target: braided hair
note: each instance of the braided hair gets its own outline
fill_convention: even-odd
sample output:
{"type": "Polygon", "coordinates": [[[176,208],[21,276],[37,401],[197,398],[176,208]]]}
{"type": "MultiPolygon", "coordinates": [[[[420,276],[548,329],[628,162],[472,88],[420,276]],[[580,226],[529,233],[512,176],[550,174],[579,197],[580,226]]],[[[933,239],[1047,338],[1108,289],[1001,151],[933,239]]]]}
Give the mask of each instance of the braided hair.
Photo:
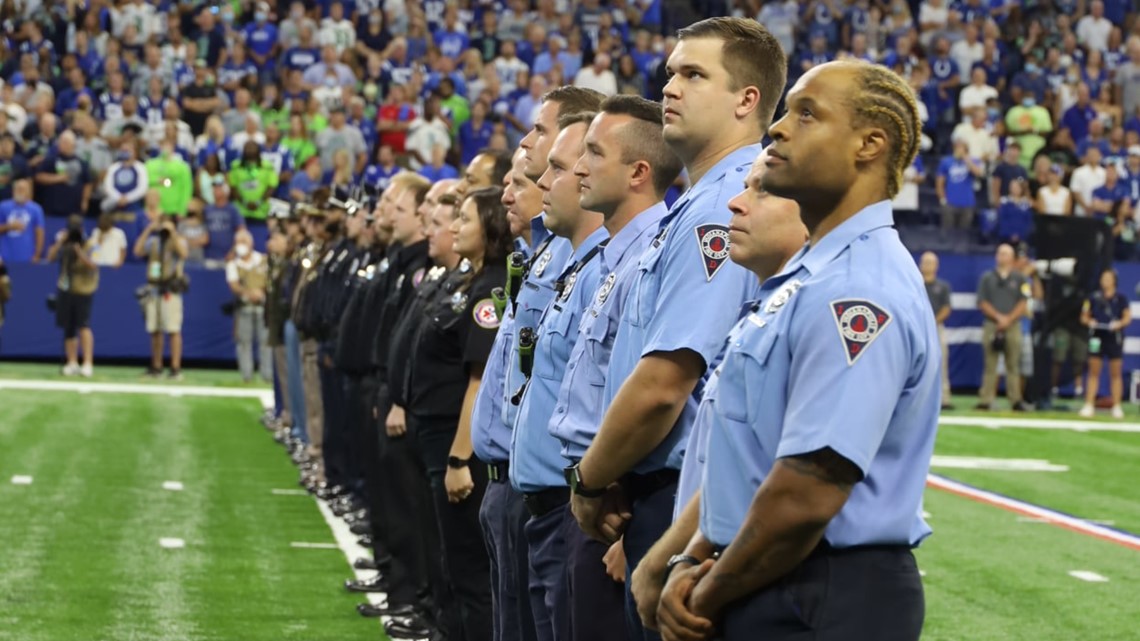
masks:
{"type": "Polygon", "coordinates": [[[847,63],[856,67],[855,84],[857,90],[851,98],[849,105],[853,114],[852,123],[854,127],[873,126],[884,128],[891,143],[888,160],[889,164],[887,190],[889,198],[894,198],[900,190],[904,172],[913,162],[919,150],[921,139],[921,123],[918,106],[913,90],[899,75],[885,67],[860,61],[847,63]]]}

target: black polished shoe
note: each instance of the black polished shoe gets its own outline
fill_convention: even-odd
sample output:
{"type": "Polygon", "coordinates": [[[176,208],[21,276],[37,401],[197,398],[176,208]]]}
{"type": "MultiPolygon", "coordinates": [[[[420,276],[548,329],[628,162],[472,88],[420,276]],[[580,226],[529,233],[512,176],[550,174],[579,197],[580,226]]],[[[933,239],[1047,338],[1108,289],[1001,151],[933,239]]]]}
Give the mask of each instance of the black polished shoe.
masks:
{"type": "Polygon", "coordinates": [[[418,616],[403,618],[395,618],[389,621],[385,625],[385,631],[391,639],[424,639],[433,637],[434,630],[428,623],[418,616]]]}
{"type": "Polygon", "coordinates": [[[357,542],[361,547],[367,548],[371,548],[373,545],[373,539],[371,535],[366,535],[358,537],[357,542]]]}
{"type": "Polygon", "coordinates": [[[316,493],[317,497],[326,501],[332,499],[342,496],[348,491],[344,486],[338,485],[329,486],[327,483],[317,487],[316,493]]]}
{"type": "Polygon", "coordinates": [[[374,559],[365,557],[355,559],[353,563],[353,568],[357,570],[377,570],[378,568],[374,559]]]}
{"type": "Polygon", "coordinates": [[[389,592],[390,586],[386,577],[378,572],[375,576],[367,579],[353,579],[345,581],[345,587],[349,592],[370,593],[378,593],[389,592]]]}
{"type": "Polygon", "coordinates": [[[366,521],[359,521],[353,523],[350,527],[350,532],[357,535],[372,535],[372,526],[366,521]]]}
{"type": "Polygon", "coordinates": [[[387,605],[380,605],[368,603],[357,604],[357,612],[363,616],[371,618],[387,616],[400,617],[411,617],[416,614],[414,606],[408,604],[391,606],[387,605]]]}

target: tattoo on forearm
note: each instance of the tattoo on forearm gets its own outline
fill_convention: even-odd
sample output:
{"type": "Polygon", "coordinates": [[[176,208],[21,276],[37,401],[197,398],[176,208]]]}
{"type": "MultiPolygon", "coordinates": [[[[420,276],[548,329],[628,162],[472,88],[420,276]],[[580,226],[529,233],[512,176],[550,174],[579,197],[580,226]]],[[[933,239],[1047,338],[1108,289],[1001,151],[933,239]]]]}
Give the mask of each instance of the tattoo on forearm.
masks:
{"type": "Polygon", "coordinates": [[[810,476],[838,487],[845,492],[849,492],[855,484],[862,480],[862,474],[858,467],[828,447],[811,453],[781,459],[787,466],[799,473],[810,476]]]}

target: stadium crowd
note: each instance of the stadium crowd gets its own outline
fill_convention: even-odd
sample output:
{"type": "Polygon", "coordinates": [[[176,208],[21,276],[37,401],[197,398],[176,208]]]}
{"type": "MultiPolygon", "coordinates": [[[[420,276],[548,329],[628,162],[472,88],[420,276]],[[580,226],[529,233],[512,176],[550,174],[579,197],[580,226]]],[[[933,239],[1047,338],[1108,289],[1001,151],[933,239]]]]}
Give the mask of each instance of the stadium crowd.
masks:
{"type": "MultiPolygon", "coordinates": [[[[817,625],[817,614],[763,601],[773,583],[809,602],[820,595],[824,559],[856,577],[895,563],[876,589],[833,598],[834,608],[870,639],[918,639],[922,593],[910,549],[930,533],[918,508],[940,400],[939,342],[914,261],[890,235],[891,211],[874,197],[811,256],[865,241],[910,268],[883,272],[876,301],[862,279],[831,298],[840,306],[800,317],[839,346],[837,354],[804,353],[835,378],[798,378],[799,396],[779,401],[791,417],[827,425],[760,453],[701,435],[695,426],[756,424],[758,401],[783,394],[769,377],[804,377],[774,343],[802,330],[784,320],[830,289],[799,288],[833,263],[792,258],[820,221],[804,230],[796,204],[820,203],[801,186],[770,195],[765,171],[788,178],[796,156],[761,155],[763,137],[794,149],[792,128],[832,109],[856,109],[852,122],[886,131],[849,172],[817,145],[818,181],[837,191],[882,176],[900,226],[937,229],[936,242],[970,252],[998,240],[996,284],[983,282],[987,358],[1014,341],[1032,293],[1011,273],[1015,247],[1032,238],[1032,213],[1103,218],[1122,261],[1136,252],[1135,209],[1140,203],[1140,34],[1130,2],[968,0],[812,1],[610,0],[223,2],[2,0],[5,45],[0,55],[0,259],[8,263],[61,259],[57,312],[66,340],[65,374],[91,375],[89,315],[100,267],[146,262],[148,284],[140,293],[152,346],[151,376],[161,374],[164,336],[171,338],[171,377],[180,375],[182,298],[194,265],[224,269],[233,294],[241,374],[273,379],[279,403],[266,422],[302,469],[302,483],[344,516],[375,554],[356,563],[377,575],[345,584],[352,591],[386,593],[386,603],[358,607],[363,616],[383,616],[392,638],[591,640],[677,638],[754,638],[758,630],[817,625]],[[710,593],[746,555],[734,529],[756,526],[747,510],[754,493],[795,466],[828,486],[810,488],[817,510],[774,540],[796,563],[759,569],[754,591],[710,593]],[[895,376],[902,399],[839,392],[847,416],[869,416],[858,436],[839,437],[817,399],[852,383],[850,371],[895,376]],[[727,224],[759,213],[772,239],[748,247],[749,231],[727,224]],[[826,73],[854,91],[838,104],[817,86],[826,73]],[[792,86],[800,87],[794,112],[767,130],[792,86]],[[872,497],[884,468],[901,495],[872,497]],[[55,239],[44,239],[45,216],[71,220],[55,239]],[[762,369],[763,395],[739,389],[762,369]],[[895,416],[905,415],[922,424],[903,437],[895,416]],[[82,217],[99,219],[97,234],[82,234],[82,217]],[[745,481],[727,477],[734,464],[749,465],[745,481]],[[694,492],[712,477],[719,490],[706,497],[694,492]],[[741,305],[758,298],[760,303],[737,325],[741,305]],[[692,23],[705,14],[737,17],[692,23]]],[[[1120,354],[1107,348],[1129,319],[1113,281],[1079,320],[1117,371],[1120,354]]],[[[981,399],[988,408],[996,382],[988,379],[981,399]]]]}

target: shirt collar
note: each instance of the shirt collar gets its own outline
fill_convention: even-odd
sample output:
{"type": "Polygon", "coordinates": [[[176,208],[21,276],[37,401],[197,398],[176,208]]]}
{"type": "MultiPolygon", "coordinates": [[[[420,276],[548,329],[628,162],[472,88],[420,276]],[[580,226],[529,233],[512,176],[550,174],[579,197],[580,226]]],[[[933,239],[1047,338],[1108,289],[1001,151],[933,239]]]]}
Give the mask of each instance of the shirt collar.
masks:
{"type": "Polygon", "coordinates": [[[530,220],[531,234],[531,239],[528,254],[533,254],[537,248],[551,233],[545,225],[545,213],[541,213],[530,220]]]}
{"type": "Polygon", "coordinates": [[[572,265],[583,259],[588,253],[596,247],[608,237],[608,232],[603,225],[594,231],[574,250],[568,265],[572,265]]]}
{"type": "Polygon", "coordinates": [[[890,201],[883,200],[866,207],[831,231],[813,246],[807,245],[792,259],[784,270],[785,274],[793,272],[801,266],[811,274],[817,274],[857,239],[861,236],[877,229],[893,226],[893,213],[890,201]]]}
{"type": "Polygon", "coordinates": [[[645,229],[658,226],[660,222],[668,213],[668,209],[663,201],[659,202],[635,216],[621,229],[611,239],[601,254],[602,264],[606,269],[611,270],[621,261],[625,253],[642,234],[645,229]]]}
{"type": "MultiPolygon", "coordinates": [[[[742,147],[730,153],[718,162],[696,183],[690,186],[670,209],[671,214],[679,213],[692,197],[700,192],[702,187],[706,187],[722,180],[734,168],[752,163],[764,148],[762,144],[757,143],[742,147]]],[[[741,186],[743,188],[744,175],[739,177],[741,186]]]]}

